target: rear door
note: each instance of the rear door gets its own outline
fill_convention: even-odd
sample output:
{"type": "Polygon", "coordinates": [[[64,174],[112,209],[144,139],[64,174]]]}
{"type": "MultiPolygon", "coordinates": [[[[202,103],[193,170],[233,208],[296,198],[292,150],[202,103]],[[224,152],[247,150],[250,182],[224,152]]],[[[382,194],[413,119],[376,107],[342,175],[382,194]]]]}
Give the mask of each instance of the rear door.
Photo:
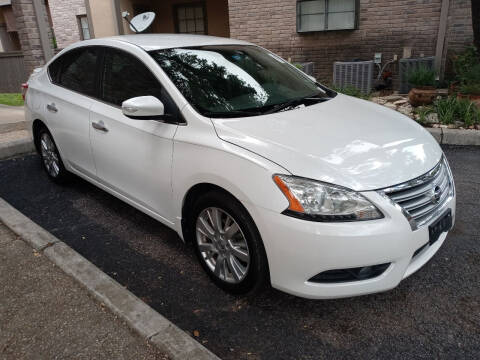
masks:
{"type": "Polygon", "coordinates": [[[101,73],[102,82],[100,100],[95,102],[91,109],[91,142],[99,180],[107,186],[145,208],[171,222],[171,199],[172,195],[171,180],[171,168],[173,149],[173,138],[178,125],[165,123],[154,120],[134,120],[123,115],[121,108],[122,102],[133,97],[150,95],[156,97],[164,103],[166,114],[178,115],[178,110],[158,80],[141,60],[129,52],[112,48],[106,48],[101,73]]]}
{"type": "Polygon", "coordinates": [[[98,91],[98,80],[97,73],[100,57],[100,47],[83,47],[71,50],[57,59],[49,66],[48,71],[51,82],[43,91],[42,105],[48,126],[61,153],[63,160],[75,169],[90,176],[95,176],[95,167],[89,139],[90,124],[89,119],[90,110],[98,91]]]}

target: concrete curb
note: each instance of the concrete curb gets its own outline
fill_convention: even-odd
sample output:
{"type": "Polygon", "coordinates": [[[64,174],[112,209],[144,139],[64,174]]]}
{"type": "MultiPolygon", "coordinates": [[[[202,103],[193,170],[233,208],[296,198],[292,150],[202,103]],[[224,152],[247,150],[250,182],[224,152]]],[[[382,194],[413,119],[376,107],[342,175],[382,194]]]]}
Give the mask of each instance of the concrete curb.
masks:
{"type": "Polygon", "coordinates": [[[447,129],[449,128],[425,128],[440,144],[455,145],[471,145],[480,146],[480,130],[447,129]]]}
{"type": "Polygon", "coordinates": [[[35,151],[35,149],[32,139],[21,139],[19,140],[15,140],[7,142],[0,144],[0,159],[6,159],[12,157],[31,153],[35,151]]]}
{"type": "Polygon", "coordinates": [[[174,360],[196,359],[201,360],[221,360],[179,328],[146,304],[75,251],[14,208],[0,197],[0,220],[33,248],[43,254],[65,272],[86,288],[89,293],[127,323],[130,327],[142,337],[170,356],[174,360]]]}

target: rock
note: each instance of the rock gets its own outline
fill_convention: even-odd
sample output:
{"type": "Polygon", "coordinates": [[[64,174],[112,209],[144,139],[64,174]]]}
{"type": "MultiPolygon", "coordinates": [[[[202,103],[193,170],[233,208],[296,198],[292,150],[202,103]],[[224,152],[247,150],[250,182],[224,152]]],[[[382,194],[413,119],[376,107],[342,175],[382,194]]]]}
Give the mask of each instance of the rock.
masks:
{"type": "Polygon", "coordinates": [[[387,101],[380,97],[373,97],[375,98],[371,98],[371,101],[378,104],[382,105],[386,103],[387,101]]]}
{"type": "Polygon", "coordinates": [[[400,95],[391,95],[383,97],[384,100],[390,102],[392,102],[404,99],[404,97],[400,95]]]}
{"type": "Polygon", "coordinates": [[[436,113],[430,113],[425,116],[425,123],[434,124],[432,123],[437,123],[439,122],[438,118],[438,114],[436,113]]]}
{"type": "Polygon", "coordinates": [[[407,103],[407,99],[400,99],[402,100],[398,100],[394,102],[393,103],[393,104],[399,106],[403,105],[407,103]]]}
{"type": "Polygon", "coordinates": [[[464,122],[460,121],[455,121],[454,124],[456,127],[462,127],[466,124],[464,122]]]}
{"type": "Polygon", "coordinates": [[[437,89],[437,95],[441,97],[447,97],[449,92],[449,90],[447,89],[437,89]]]}
{"type": "Polygon", "coordinates": [[[399,107],[398,107],[397,111],[398,111],[403,114],[411,117],[413,114],[413,108],[410,104],[406,104],[399,107]]]}
{"type": "Polygon", "coordinates": [[[450,129],[455,129],[457,126],[454,124],[450,124],[446,126],[450,129]]]}
{"type": "Polygon", "coordinates": [[[440,124],[436,123],[435,123],[431,126],[434,128],[439,128],[442,126],[440,124]]]}
{"type": "Polygon", "coordinates": [[[448,125],[442,124],[440,124],[439,127],[444,128],[448,128],[448,125]]]}
{"type": "Polygon", "coordinates": [[[475,127],[476,130],[480,130],[480,124],[476,124],[475,127]]]}
{"type": "Polygon", "coordinates": [[[397,110],[397,106],[391,103],[386,103],[383,105],[391,109],[396,110],[397,110]]]}

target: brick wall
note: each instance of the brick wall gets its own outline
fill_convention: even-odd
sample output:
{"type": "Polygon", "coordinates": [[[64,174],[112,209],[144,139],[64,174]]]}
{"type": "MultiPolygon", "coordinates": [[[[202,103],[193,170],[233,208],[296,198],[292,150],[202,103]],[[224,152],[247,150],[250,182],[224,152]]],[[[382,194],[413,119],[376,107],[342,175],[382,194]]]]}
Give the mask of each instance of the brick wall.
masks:
{"type": "MultiPolygon", "coordinates": [[[[375,52],[381,52],[384,62],[392,58],[394,54],[402,57],[404,47],[412,47],[412,57],[434,56],[441,8],[441,0],[399,0],[395,1],[379,0],[360,0],[359,25],[357,30],[348,30],[307,33],[300,34],[296,32],[296,0],[229,0],[230,31],[231,37],[254,42],[296,62],[315,61],[315,76],[322,81],[328,83],[332,82],[333,62],[357,59],[368,60],[373,59],[375,52]]],[[[468,25],[468,5],[471,0],[451,0],[450,19],[447,44],[452,47],[460,47],[472,41],[471,17],[468,25]]],[[[398,75],[398,68],[394,64],[393,71],[398,75]]]]}
{"type": "Polygon", "coordinates": [[[49,0],[49,5],[52,18],[53,26],[58,48],[64,48],[73,43],[81,40],[81,35],[80,37],[77,15],[86,15],[85,0],[49,0]]]}
{"type": "MultiPolygon", "coordinates": [[[[45,57],[41,42],[36,18],[32,0],[12,0],[12,6],[13,12],[15,16],[17,29],[24,58],[25,67],[27,74],[30,74],[34,68],[39,67],[45,64],[45,57]]],[[[41,10],[46,21],[48,24],[48,17],[45,2],[41,0],[41,10]]],[[[48,36],[51,44],[52,36],[51,31],[48,31],[48,36]]]]}

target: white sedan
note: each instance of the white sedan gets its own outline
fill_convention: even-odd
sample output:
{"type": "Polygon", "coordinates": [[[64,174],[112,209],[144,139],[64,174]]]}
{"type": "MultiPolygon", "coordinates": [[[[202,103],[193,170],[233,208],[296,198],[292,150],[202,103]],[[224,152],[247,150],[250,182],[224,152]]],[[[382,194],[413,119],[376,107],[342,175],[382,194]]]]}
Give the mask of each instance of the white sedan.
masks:
{"type": "Polygon", "coordinates": [[[256,45],[238,40],[205,36],[152,34],[113,37],[79,42],[65,49],[30,77],[26,97],[26,117],[32,124],[35,143],[47,174],[54,181],[63,183],[73,172],[175,230],[183,240],[193,243],[201,265],[218,286],[232,293],[256,292],[268,285],[295,295],[311,298],[345,297],[389,290],[424,265],[439,249],[453,225],[455,214],[455,188],[449,165],[441,149],[429,133],[409,118],[384,107],[337,93],[320,84],[278,56],[256,45]]]}

